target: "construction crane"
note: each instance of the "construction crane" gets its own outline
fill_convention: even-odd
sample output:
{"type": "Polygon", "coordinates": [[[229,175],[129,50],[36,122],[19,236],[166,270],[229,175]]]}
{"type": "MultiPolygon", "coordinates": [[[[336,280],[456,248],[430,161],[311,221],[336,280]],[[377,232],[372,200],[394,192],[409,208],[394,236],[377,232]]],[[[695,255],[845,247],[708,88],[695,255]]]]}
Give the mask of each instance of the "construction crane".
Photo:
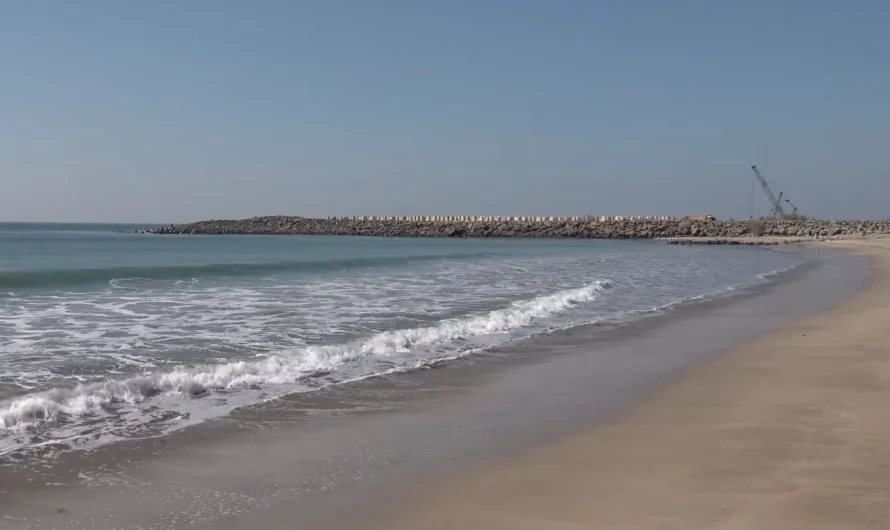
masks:
{"type": "Polygon", "coordinates": [[[791,215],[797,215],[798,211],[798,209],[790,200],[786,199],[785,198],[785,202],[793,208],[791,215]]]}
{"type": "MultiPolygon", "coordinates": [[[[785,213],[782,204],[782,198],[783,192],[780,192],[778,198],[775,194],[759,171],[756,165],[752,165],[751,168],[761,187],[767,196],[772,206],[772,212],[775,217],[784,217],[785,213]]],[[[786,200],[786,202],[791,202],[786,200]]]]}

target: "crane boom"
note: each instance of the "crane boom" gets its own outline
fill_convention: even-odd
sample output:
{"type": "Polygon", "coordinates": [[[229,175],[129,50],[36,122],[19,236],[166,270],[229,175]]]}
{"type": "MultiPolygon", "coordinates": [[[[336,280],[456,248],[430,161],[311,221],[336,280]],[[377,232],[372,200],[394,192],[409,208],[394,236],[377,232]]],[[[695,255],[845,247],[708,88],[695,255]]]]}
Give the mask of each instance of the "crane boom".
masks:
{"type": "Polygon", "coordinates": [[[751,168],[756,178],[772,205],[773,214],[778,217],[784,216],[785,214],[781,202],[781,193],[778,199],[768,184],[759,171],[756,165],[752,165],[751,168]]]}

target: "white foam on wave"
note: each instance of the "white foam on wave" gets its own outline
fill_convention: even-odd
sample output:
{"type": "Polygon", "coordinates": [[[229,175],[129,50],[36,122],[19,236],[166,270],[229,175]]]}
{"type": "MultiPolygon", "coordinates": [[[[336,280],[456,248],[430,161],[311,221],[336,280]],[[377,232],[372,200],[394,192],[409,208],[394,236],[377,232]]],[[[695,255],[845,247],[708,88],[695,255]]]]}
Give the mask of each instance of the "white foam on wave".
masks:
{"type": "Polygon", "coordinates": [[[792,265],[762,273],[756,276],[757,280],[762,281],[767,281],[771,279],[776,276],[789,272],[802,266],[801,262],[792,265]]]}
{"type": "MultiPolygon", "coordinates": [[[[170,282],[139,283],[136,289],[114,287],[72,292],[31,292],[19,300],[0,299],[0,368],[32,373],[41,368],[51,368],[50,374],[12,383],[21,390],[60,387],[74,365],[77,372],[92,381],[103,380],[111,369],[134,375],[166,365],[219,363],[244,359],[259,353],[272,354],[320,344],[340,344],[396,326],[423,326],[457,316],[504,306],[517,297],[530,298],[577,286],[578,278],[588,276],[592,270],[609,277],[585,259],[567,259],[558,257],[487,260],[477,263],[434,263],[392,274],[378,273],[329,277],[324,275],[295,282],[286,279],[237,282],[206,282],[176,285],[170,282]]],[[[11,381],[0,378],[0,384],[11,381]]]]}
{"type": "MultiPolygon", "coordinates": [[[[306,347],[253,360],[177,367],[171,371],[52,390],[27,395],[0,403],[0,429],[17,429],[36,423],[57,420],[60,414],[76,417],[97,413],[107,406],[118,404],[139,404],[159,395],[180,394],[186,396],[199,395],[209,391],[221,391],[295,382],[306,375],[321,371],[332,371],[354,361],[369,358],[384,358],[399,354],[413,353],[429,355],[429,347],[449,344],[476,337],[504,334],[529,325],[535,320],[553,316],[593,299],[612,284],[607,281],[597,281],[580,288],[563,290],[531,299],[515,302],[504,308],[477,315],[443,320],[431,326],[385,331],[345,344],[306,347]]],[[[419,360],[435,361],[436,357],[419,360]]]]}

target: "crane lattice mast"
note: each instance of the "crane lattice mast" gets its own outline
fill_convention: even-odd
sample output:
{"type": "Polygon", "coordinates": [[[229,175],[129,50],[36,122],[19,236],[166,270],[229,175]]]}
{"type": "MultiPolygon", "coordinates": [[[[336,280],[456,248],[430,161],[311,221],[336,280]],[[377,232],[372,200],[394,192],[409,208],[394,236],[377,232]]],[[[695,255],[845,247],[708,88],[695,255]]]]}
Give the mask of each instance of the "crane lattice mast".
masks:
{"type": "Polygon", "coordinates": [[[777,217],[783,217],[785,213],[782,206],[781,199],[782,193],[777,197],[764,178],[759,171],[756,165],[752,165],[751,168],[755,176],[768,198],[772,206],[773,215],[777,217]]]}

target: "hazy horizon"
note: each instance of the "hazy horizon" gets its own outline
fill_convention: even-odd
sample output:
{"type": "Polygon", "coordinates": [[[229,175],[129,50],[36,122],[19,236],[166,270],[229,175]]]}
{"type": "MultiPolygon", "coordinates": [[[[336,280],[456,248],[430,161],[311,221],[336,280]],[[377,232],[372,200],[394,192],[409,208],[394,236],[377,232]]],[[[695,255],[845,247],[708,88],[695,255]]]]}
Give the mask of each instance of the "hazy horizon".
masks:
{"type": "MultiPolygon", "coordinates": [[[[752,163],[805,214],[823,218],[882,218],[890,216],[890,132],[890,75],[884,65],[890,46],[890,3],[809,1],[722,3],[700,1],[623,3],[504,1],[417,3],[394,0],[390,2],[211,1],[134,3],[50,0],[6,3],[0,22],[0,66],[5,74],[0,109],[0,221],[179,223],[205,219],[281,215],[315,217],[365,215],[693,215],[746,218],[751,214],[752,163]]],[[[755,216],[767,214],[769,207],[760,187],[754,189],[755,216]]]]}

